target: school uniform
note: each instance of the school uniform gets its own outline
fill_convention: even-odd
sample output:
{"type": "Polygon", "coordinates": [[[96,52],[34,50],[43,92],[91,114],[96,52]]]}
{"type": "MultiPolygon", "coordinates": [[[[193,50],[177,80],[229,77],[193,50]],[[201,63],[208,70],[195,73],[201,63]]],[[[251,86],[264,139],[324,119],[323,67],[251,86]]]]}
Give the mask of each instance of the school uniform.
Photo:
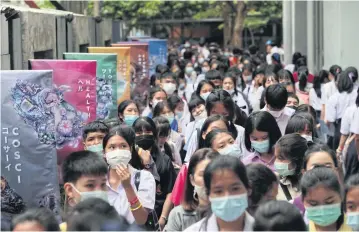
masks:
{"type": "MultiPolygon", "coordinates": [[[[156,191],[156,187],[155,180],[150,172],[142,170],[141,171],[129,166],[129,168],[131,175],[131,185],[143,207],[149,210],[153,210],[155,205],[156,191]],[[139,185],[137,190],[135,183],[135,176],[136,172],[141,172],[140,177],[139,185]]],[[[135,219],[130,209],[129,199],[127,198],[126,193],[122,185],[122,183],[117,189],[113,189],[107,180],[108,192],[108,198],[110,205],[114,206],[119,215],[125,217],[127,221],[131,224],[135,222],[135,219]]]]}
{"type": "Polygon", "coordinates": [[[357,119],[353,121],[350,129],[351,132],[357,135],[359,135],[359,112],[358,107],[354,114],[354,118],[357,119]]]}
{"type": "MultiPolygon", "coordinates": [[[[318,97],[316,93],[314,88],[311,88],[309,91],[309,104],[316,110],[317,114],[321,112],[322,108],[322,101],[320,97],[318,97]]],[[[324,83],[323,85],[322,83],[321,88],[321,93],[323,94],[324,83]]]]}
{"type": "MultiPolygon", "coordinates": [[[[217,219],[213,212],[211,216],[209,216],[208,220],[205,218],[196,223],[184,230],[185,232],[198,231],[220,231],[217,223],[217,219]],[[207,220],[207,224],[206,222],[207,220]]],[[[254,218],[249,214],[250,213],[245,212],[244,225],[243,231],[253,231],[254,218]]]]}
{"type": "MultiPolygon", "coordinates": [[[[290,120],[291,116],[295,113],[295,110],[288,107],[284,107],[284,108],[281,113],[278,117],[275,117],[277,123],[282,135],[286,134],[285,133],[285,130],[289,120],[290,120]]],[[[266,111],[270,113],[266,105],[265,105],[263,109],[260,110],[262,111],[266,111]]]]}
{"type": "Polygon", "coordinates": [[[249,115],[249,106],[247,101],[246,98],[243,93],[239,92],[236,95],[235,93],[231,94],[231,96],[233,101],[242,111],[246,113],[246,115],[249,115]]]}
{"type": "Polygon", "coordinates": [[[146,106],[146,107],[143,111],[141,115],[144,117],[148,117],[151,116],[152,118],[152,109],[148,106],[146,106]]]}
{"type": "MultiPolygon", "coordinates": [[[[189,162],[193,154],[198,148],[198,140],[199,136],[197,130],[195,130],[189,141],[187,141],[188,144],[186,152],[185,162],[189,162]]],[[[238,158],[242,159],[243,158],[245,153],[244,152],[246,149],[244,141],[245,135],[244,136],[245,131],[244,128],[238,125],[235,125],[235,127],[238,133],[237,137],[235,140],[235,144],[238,145],[242,152],[243,153],[239,154],[238,158]]],[[[199,128],[199,130],[200,130],[203,124],[202,122],[202,124],[199,128]]]]}
{"type": "Polygon", "coordinates": [[[337,88],[334,80],[333,80],[329,82],[325,84],[324,83],[322,94],[321,101],[322,99],[322,105],[328,104],[327,103],[327,102],[331,96],[338,92],[338,90],[337,88]]]}
{"type": "Polygon", "coordinates": [[[278,179],[280,183],[278,187],[278,194],[276,199],[279,200],[292,201],[297,197],[301,195],[301,193],[300,189],[295,186],[293,186],[291,181],[286,177],[282,177],[278,179]]]}
{"type": "Polygon", "coordinates": [[[275,157],[273,154],[273,158],[268,162],[262,160],[260,154],[258,152],[254,151],[255,152],[249,152],[249,155],[248,155],[242,160],[243,164],[247,165],[251,163],[260,163],[266,166],[272,170],[274,173],[275,171],[274,163],[275,161],[275,157]]]}
{"type": "Polygon", "coordinates": [[[352,91],[351,93],[344,92],[340,93],[338,92],[336,93],[328,99],[325,110],[326,112],[325,118],[328,122],[332,122],[334,125],[334,136],[330,137],[328,140],[328,144],[332,149],[336,149],[339,144],[340,136],[340,134],[341,120],[343,116],[345,111],[350,105],[354,105],[355,103],[357,93],[352,91]]]}
{"type": "Polygon", "coordinates": [[[264,90],[264,88],[265,87],[261,86],[257,88],[256,88],[252,85],[249,89],[248,93],[248,97],[247,95],[250,104],[253,110],[253,112],[258,111],[261,109],[260,106],[260,101],[262,94],[264,90]]]}

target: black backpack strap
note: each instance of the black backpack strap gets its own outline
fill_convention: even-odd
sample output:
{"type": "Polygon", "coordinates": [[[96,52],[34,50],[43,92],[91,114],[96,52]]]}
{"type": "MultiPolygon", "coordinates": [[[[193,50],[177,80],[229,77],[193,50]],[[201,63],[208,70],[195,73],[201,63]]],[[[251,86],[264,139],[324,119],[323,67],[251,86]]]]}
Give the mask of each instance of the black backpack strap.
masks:
{"type": "Polygon", "coordinates": [[[135,185],[137,192],[139,190],[140,180],[141,175],[141,171],[139,171],[135,173],[135,185]]]}
{"type": "Polygon", "coordinates": [[[291,200],[292,200],[292,198],[287,186],[281,183],[280,184],[280,185],[288,201],[291,200]]]}

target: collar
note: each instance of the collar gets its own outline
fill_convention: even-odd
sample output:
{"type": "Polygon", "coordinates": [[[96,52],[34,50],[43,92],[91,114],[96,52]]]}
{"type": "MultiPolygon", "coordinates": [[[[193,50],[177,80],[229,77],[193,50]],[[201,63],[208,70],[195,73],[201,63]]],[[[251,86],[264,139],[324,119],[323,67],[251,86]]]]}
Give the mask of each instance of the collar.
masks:
{"type": "MultiPolygon", "coordinates": [[[[254,218],[246,211],[245,210],[244,225],[243,231],[251,231],[253,230],[254,218]]],[[[206,231],[219,231],[219,228],[217,222],[216,216],[212,213],[213,214],[209,217],[207,226],[206,231]]]]}

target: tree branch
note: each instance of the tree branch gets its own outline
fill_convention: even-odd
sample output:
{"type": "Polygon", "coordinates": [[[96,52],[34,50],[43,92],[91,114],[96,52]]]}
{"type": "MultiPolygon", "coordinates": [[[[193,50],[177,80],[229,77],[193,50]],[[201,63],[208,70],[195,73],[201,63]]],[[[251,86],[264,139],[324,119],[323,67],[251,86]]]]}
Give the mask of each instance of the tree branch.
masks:
{"type": "Polygon", "coordinates": [[[237,11],[236,7],[233,3],[233,1],[226,1],[227,5],[229,5],[234,13],[235,12],[237,11]]]}

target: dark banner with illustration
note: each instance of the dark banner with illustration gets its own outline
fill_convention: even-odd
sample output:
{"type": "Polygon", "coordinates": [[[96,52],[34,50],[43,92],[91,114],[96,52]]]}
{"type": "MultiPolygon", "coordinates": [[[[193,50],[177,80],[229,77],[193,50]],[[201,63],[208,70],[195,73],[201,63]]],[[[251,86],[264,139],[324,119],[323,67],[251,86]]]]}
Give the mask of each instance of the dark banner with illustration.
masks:
{"type": "Polygon", "coordinates": [[[148,92],[148,88],[150,84],[149,72],[148,57],[148,43],[138,42],[119,42],[121,43],[112,44],[113,47],[130,47],[130,54],[131,64],[130,68],[131,86],[131,98],[137,102],[142,110],[145,108],[147,100],[149,94],[148,92]]]}
{"type": "Polygon", "coordinates": [[[44,108],[55,117],[55,124],[52,125],[55,131],[56,144],[58,159],[58,164],[61,165],[66,156],[75,151],[83,150],[82,131],[85,124],[96,119],[96,61],[77,61],[55,60],[30,60],[30,67],[34,70],[53,70],[53,93],[49,94],[43,105],[44,108]]]}
{"type": "Polygon", "coordinates": [[[57,171],[57,164],[55,130],[55,114],[47,105],[53,100],[53,96],[57,96],[56,90],[52,88],[53,84],[53,78],[52,71],[0,71],[1,91],[1,201],[1,218],[2,228],[8,228],[10,222],[14,215],[22,213],[26,208],[39,207],[45,207],[51,209],[60,219],[60,198],[57,171]]]}
{"type": "Polygon", "coordinates": [[[109,54],[75,53],[64,53],[63,55],[65,60],[97,60],[96,88],[97,92],[97,100],[96,117],[101,120],[110,118],[117,117],[117,54],[109,54]]]}
{"type": "Polygon", "coordinates": [[[89,47],[88,49],[89,53],[116,53],[117,55],[117,105],[121,103],[122,101],[130,99],[130,88],[131,90],[130,81],[130,48],[128,47],[89,47]]]}

